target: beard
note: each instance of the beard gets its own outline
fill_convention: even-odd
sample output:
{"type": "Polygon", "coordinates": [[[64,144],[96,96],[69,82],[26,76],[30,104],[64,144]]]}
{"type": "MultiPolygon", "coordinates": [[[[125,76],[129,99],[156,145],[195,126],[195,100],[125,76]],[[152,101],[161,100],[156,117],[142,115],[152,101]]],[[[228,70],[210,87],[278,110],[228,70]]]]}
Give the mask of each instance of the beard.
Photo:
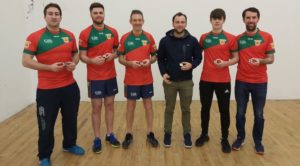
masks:
{"type": "Polygon", "coordinates": [[[246,25],[246,30],[250,32],[252,32],[256,30],[257,28],[257,26],[252,24],[248,25],[246,25]]]}
{"type": "Polygon", "coordinates": [[[185,32],[183,28],[181,31],[179,31],[175,29],[174,28],[175,33],[180,34],[184,33],[185,32]]]}
{"type": "Polygon", "coordinates": [[[104,21],[104,20],[99,21],[93,20],[93,22],[94,24],[99,26],[102,25],[103,25],[104,21]]]}

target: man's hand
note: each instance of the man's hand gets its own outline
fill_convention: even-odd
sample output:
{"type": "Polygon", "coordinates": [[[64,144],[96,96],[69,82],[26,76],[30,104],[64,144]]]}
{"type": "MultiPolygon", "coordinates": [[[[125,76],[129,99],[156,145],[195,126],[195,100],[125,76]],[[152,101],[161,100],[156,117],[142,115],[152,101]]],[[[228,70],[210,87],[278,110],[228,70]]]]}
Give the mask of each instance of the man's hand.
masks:
{"type": "Polygon", "coordinates": [[[163,80],[166,84],[170,84],[173,83],[169,80],[170,78],[170,77],[166,72],[163,76],[163,80]]]}
{"type": "Polygon", "coordinates": [[[91,59],[92,64],[98,65],[102,65],[105,61],[105,58],[102,56],[97,56],[91,59]]]}
{"type": "Polygon", "coordinates": [[[216,61],[215,59],[213,63],[219,68],[222,68],[228,66],[228,62],[226,61],[221,60],[223,59],[216,59],[216,61]]]}
{"type": "Polygon", "coordinates": [[[255,66],[259,66],[260,64],[260,59],[258,58],[253,58],[249,59],[249,64],[255,66]]]}
{"type": "Polygon", "coordinates": [[[130,66],[135,69],[142,67],[141,66],[140,61],[127,61],[130,62],[130,66]]]}
{"type": "Polygon", "coordinates": [[[102,56],[105,58],[105,61],[110,61],[115,59],[116,58],[116,54],[111,53],[107,53],[102,56]]]}
{"type": "Polygon", "coordinates": [[[71,62],[65,62],[65,66],[68,71],[74,71],[76,67],[76,64],[75,63],[70,61],[71,62]]]}
{"type": "Polygon", "coordinates": [[[192,64],[188,62],[181,62],[182,65],[179,66],[181,66],[181,70],[186,71],[191,69],[192,68],[192,64]]]}
{"type": "Polygon", "coordinates": [[[144,67],[149,67],[151,65],[150,60],[151,59],[144,59],[144,60],[140,62],[141,66],[144,67]]]}
{"type": "Polygon", "coordinates": [[[50,65],[50,70],[53,72],[58,72],[64,69],[65,65],[63,62],[57,62],[50,65]]]}

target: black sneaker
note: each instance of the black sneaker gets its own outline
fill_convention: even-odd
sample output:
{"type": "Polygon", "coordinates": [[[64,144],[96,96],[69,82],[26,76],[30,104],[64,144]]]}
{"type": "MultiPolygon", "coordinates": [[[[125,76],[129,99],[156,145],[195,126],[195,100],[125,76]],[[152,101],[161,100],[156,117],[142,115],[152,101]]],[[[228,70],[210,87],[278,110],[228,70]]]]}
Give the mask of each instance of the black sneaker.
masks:
{"type": "Polygon", "coordinates": [[[231,151],[231,147],[227,139],[222,139],[221,141],[222,151],[225,153],[230,153],[231,151]]]}
{"type": "Polygon", "coordinates": [[[164,142],[163,140],[164,144],[164,147],[168,148],[171,147],[171,134],[167,133],[165,133],[164,136],[164,142]]]}
{"type": "Polygon", "coordinates": [[[245,144],[244,139],[239,138],[237,139],[236,139],[232,145],[232,149],[236,151],[239,151],[241,147],[245,144]]]}
{"type": "Polygon", "coordinates": [[[120,143],[114,135],[112,132],[110,135],[106,135],[106,141],[110,143],[112,147],[116,147],[114,148],[120,147],[120,143]]]}
{"type": "Polygon", "coordinates": [[[188,133],[184,135],[184,147],[187,148],[192,148],[192,144],[191,137],[190,133],[188,133]]]}
{"type": "Polygon", "coordinates": [[[255,143],[255,149],[257,154],[262,155],[264,154],[264,145],[263,147],[262,143],[255,143]]]}
{"type": "Polygon", "coordinates": [[[195,144],[198,148],[199,147],[203,146],[205,142],[209,141],[209,139],[208,135],[202,135],[196,140],[195,144]]]}
{"type": "Polygon", "coordinates": [[[102,148],[101,139],[98,137],[96,137],[93,142],[93,147],[92,148],[94,153],[98,154],[101,153],[102,148]]]}
{"type": "Polygon", "coordinates": [[[122,141],[122,146],[124,149],[128,149],[130,144],[132,143],[133,139],[133,137],[131,133],[127,133],[123,142],[122,141]]]}
{"type": "Polygon", "coordinates": [[[159,146],[159,142],[158,141],[155,137],[153,132],[150,132],[147,136],[147,142],[151,144],[152,147],[158,147],[159,146]]]}

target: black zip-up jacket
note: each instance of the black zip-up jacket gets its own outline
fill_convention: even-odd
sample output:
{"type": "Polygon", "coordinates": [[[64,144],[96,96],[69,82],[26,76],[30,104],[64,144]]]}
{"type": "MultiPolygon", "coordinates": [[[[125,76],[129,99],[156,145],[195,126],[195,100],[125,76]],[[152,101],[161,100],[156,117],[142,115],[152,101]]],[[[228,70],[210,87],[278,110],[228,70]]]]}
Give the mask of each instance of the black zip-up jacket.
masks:
{"type": "Polygon", "coordinates": [[[166,73],[170,75],[170,81],[183,81],[192,79],[192,70],[198,66],[201,62],[202,58],[202,51],[196,38],[191,35],[186,29],[185,34],[182,38],[177,38],[173,35],[174,33],[174,29],[167,32],[165,37],[160,40],[159,46],[157,54],[158,62],[159,69],[162,76],[166,73]],[[184,61],[192,64],[192,69],[185,71],[181,71],[180,63],[184,61]]]}

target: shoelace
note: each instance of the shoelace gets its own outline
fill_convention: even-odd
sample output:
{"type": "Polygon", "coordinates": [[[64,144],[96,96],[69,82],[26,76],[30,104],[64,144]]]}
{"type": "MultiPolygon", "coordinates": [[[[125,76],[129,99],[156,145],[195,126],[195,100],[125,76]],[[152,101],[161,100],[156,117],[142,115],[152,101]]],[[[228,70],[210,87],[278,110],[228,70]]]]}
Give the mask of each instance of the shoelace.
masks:
{"type": "Polygon", "coordinates": [[[95,140],[94,143],[96,147],[100,146],[101,143],[100,140],[95,140]]]}
{"type": "Polygon", "coordinates": [[[116,137],[115,139],[114,134],[110,134],[109,138],[110,142],[116,142],[116,137]]]}

